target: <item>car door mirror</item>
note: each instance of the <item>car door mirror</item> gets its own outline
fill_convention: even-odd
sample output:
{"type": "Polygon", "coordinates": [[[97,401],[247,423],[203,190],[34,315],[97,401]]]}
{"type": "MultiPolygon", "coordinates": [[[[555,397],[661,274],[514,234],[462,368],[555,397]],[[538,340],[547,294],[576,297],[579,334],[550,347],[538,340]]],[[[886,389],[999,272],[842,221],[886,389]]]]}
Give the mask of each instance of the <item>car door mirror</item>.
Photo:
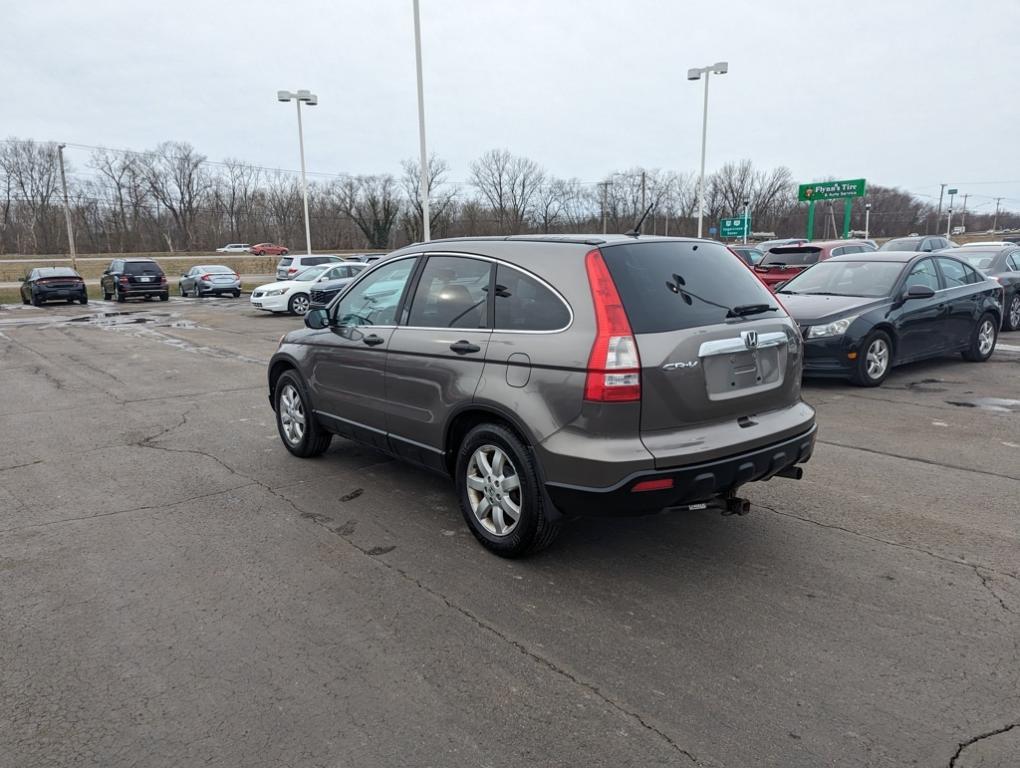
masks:
{"type": "Polygon", "coordinates": [[[935,292],[931,287],[924,285],[917,284],[909,286],[904,296],[904,300],[919,299],[929,299],[935,296],[935,292]]]}
{"type": "Polygon", "coordinates": [[[309,311],[305,314],[304,319],[306,327],[316,330],[327,328],[329,325],[329,318],[328,311],[324,308],[317,308],[309,311]]]}

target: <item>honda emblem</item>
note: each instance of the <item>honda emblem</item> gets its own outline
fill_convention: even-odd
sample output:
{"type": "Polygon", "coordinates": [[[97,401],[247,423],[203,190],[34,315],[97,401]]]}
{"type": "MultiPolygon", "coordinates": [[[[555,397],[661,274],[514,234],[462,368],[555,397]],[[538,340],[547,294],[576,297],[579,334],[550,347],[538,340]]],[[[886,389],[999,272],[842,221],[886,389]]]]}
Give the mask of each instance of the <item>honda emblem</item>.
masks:
{"type": "Polygon", "coordinates": [[[750,350],[755,350],[758,346],[758,331],[750,330],[748,331],[742,331],[741,336],[747,349],[750,350]]]}

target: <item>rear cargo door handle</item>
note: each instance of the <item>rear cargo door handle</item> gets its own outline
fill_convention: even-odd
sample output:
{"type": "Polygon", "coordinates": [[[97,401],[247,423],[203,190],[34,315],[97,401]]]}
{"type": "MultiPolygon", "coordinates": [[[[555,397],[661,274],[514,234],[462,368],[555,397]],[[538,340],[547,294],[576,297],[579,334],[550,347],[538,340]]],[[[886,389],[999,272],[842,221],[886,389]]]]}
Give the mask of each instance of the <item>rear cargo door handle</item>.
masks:
{"type": "Polygon", "coordinates": [[[363,343],[370,346],[376,346],[384,343],[385,340],[377,335],[371,334],[363,338],[363,343]]]}
{"type": "Polygon", "coordinates": [[[451,350],[460,355],[478,352],[480,351],[480,347],[465,340],[460,340],[450,345],[451,350]]]}

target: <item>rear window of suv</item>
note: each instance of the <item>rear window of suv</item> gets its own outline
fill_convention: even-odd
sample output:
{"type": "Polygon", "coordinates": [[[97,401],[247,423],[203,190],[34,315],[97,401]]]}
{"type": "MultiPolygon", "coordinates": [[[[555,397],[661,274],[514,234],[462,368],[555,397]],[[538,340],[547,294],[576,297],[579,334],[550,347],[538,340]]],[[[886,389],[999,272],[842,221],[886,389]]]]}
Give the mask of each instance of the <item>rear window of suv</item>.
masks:
{"type": "Polygon", "coordinates": [[[771,249],[760,262],[762,266],[782,264],[801,266],[814,264],[818,262],[822,249],[815,247],[796,247],[786,246],[771,249]]]}
{"type": "Polygon", "coordinates": [[[293,262],[293,258],[289,257],[285,257],[280,259],[278,266],[281,267],[285,267],[290,266],[293,262]]]}
{"type": "Polygon", "coordinates": [[[776,301],[769,291],[740,260],[721,245],[702,242],[654,242],[606,246],[601,251],[619,293],[633,331],[638,334],[674,331],[726,322],[730,307],[763,304],[777,308],[776,301]]]}
{"type": "Polygon", "coordinates": [[[162,269],[154,262],[126,262],[124,266],[124,273],[131,275],[159,275],[163,274],[162,269]]]}

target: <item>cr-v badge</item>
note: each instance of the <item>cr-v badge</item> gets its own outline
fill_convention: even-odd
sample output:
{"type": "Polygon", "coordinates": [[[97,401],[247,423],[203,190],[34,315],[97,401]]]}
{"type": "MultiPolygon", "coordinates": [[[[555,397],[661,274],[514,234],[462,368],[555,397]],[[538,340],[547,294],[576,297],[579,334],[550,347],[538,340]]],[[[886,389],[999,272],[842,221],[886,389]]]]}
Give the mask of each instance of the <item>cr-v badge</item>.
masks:
{"type": "Polygon", "coordinates": [[[673,370],[698,367],[699,362],[698,360],[694,360],[690,361],[683,361],[667,363],[662,366],[663,370],[671,371],[673,370]]]}

